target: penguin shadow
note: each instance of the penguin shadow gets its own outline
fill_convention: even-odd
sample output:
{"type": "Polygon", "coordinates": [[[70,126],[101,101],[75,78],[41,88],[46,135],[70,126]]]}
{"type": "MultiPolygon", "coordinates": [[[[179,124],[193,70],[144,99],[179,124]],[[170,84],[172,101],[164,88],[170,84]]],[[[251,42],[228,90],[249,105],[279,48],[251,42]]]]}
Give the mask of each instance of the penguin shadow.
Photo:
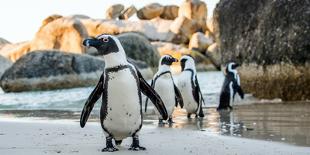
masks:
{"type": "Polygon", "coordinates": [[[244,129],[244,123],[242,122],[238,122],[235,120],[234,111],[230,110],[220,110],[219,112],[218,110],[219,116],[219,122],[220,134],[224,135],[235,136],[242,136],[244,129]]]}

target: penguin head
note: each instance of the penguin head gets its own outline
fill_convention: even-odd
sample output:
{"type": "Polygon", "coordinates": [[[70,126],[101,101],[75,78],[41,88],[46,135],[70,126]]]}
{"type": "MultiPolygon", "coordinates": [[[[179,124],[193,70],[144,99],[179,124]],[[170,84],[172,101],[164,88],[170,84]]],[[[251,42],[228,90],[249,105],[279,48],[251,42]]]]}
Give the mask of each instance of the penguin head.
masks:
{"type": "Polygon", "coordinates": [[[183,55],[185,56],[182,56],[180,60],[182,72],[183,71],[186,69],[190,69],[195,70],[195,62],[192,56],[188,55],[183,55]]]}
{"type": "Polygon", "coordinates": [[[102,34],[94,38],[86,39],[83,41],[83,45],[87,47],[92,47],[96,48],[99,54],[102,55],[106,55],[111,53],[115,53],[119,52],[120,49],[119,44],[120,46],[119,40],[115,37],[114,37],[110,35],[102,34]]]}
{"type": "Polygon", "coordinates": [[[226,66],[226,73],[230,73],[228,72],[233,73],[237,73],[237,72],[236,68],[240,65],[238,64],[237,64],[234,62],[229,62],[226,66]]]}
{"type": "Polygon", "coordinates": [[[178,60],[170,55],[164,55],[164,57],[163,55],[159,61],[159,65],[168,65],[168,66],[172,65],[173,62],[178,62],[178,60]]]}

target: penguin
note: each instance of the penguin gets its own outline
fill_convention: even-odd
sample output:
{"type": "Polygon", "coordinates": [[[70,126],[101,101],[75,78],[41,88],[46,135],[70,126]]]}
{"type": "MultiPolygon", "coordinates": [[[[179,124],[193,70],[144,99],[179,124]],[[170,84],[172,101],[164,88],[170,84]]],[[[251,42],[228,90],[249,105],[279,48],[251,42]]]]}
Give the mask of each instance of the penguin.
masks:
{"type": "MultiPolygon", "coordinates": [[[[168,123],[171,124],[173,123],[172,118],[172,114],[174,110],[174,107],[180,105],[181,108],[183,108],[183,100],[180,92],[174,82],[170,68],[173,62],[179,61],[170,55],[165,55],[160,58],[159,63],[158,71],[154,76],[151,83],[152,88],[159,94],[164,103],[167,110],[168,115],[169,119],[168,118],[168,123]]],[[[155,112],[159,117],[159,124],[163,124],[163,119],[160,114],[156,109],[155,112]]],[[[145,111],[147,110],[147,106],[148,100],[146,100],[145,105],[145,111]]]]}
{"type": "Polygon", "coordinates": [[[236,69],[239,65],[233,62],[231,62],[227,64],[226,67],[224,74],[225,74],[225,78],[223,84],[220,95],[219,105],[217,109],[218,111],[221,110],[228,109],[232,110],[233,109],[230,103],[233,103],[236,93],[238,93],[243,100],[244,96],[244,93],[240,85],[240,78],[236,69]]]}
{"type": "Polygon", "coordinates": [[[115,140],[116,145],[120,145],[123,139],[131,136],[133,140],[129,150],[133,150],[138,151],[146,148],[139,145],[139,132],[142,126],[142,101],[141,92],[149,97],[162,116],[163,119],[168,119],[167,111],[160,97],[156,92],[143,78],[141,74],[134,65],[128,62],[126,56],[125,52],[119,40],[115,36],[103,34],[91,39],[86,39],[83,41],[83,45],[89,47],[94,47],[98,50],[99,54],[103,55],[105,62],[105,68],[101,76],[97,85],[88,98],[81,113],[80,122],[80,127],[84,127],[93,108],[97,100],[102,96],[102,103],[100,111],[100,123],[106,137],[106,146],[101,152],[113,152],[119,150],[113,145],[112,140],[115,140]]]}
{"type": "Polygon", "coordinates": [[[202,103],[204,103],[205,104],[198,81],[196,72],[195,63],[194,59],[189,55],[183,55],[180,60],[182,73],[178,76],[178,83],[177,85],[183,97],[184,107],[186,109],[188,118],[191,118],[191,114],[196,114],[196,117],[204,118],[204,114],[202,108],[202,103]]]}

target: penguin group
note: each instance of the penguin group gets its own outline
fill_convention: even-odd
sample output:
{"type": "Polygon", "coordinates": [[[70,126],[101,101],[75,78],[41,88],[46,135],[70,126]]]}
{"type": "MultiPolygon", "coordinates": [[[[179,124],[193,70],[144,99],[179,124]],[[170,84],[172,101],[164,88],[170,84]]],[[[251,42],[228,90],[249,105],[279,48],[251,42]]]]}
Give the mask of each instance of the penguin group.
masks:
{"type": "MultiPolygon", "coordinates": [[[[141,130],[143,122],[142,93],[147,97],[145,103],[145,111],[150,100],[155,106],[155,112],[158,116],[159,124],[163,124],[166,119],[169,124],[173,124],[173,119],[172,115],[175,107],[185,108],[189,119],[193,113],[196,117],[203,118],[204,114],[201,106],[205,103],[198,81],[194,58],[188,55],[184,55],[178,60],[170,55],[165,55],[160,58],[157,72],[152,79],[151,84],[148,84],[136,67],[128,61],[123,47],[117,37],[110,35],[103,34],[93,38],[84,40],[83,45],[89,47],[94,47],[103,57],[105,61],[105,68],[96,86],[87,99],[81,114],[80,121],[80,127],[84,127],[97,100],[102,97],[102,102],[100,112],[100,121],[106,140],[106,145],[101,152],[113,152],[119,150],[113,143],[113,139],[116,145],[121,145],[123,138],[132,137],[132,143],[129,149],[136,151],[147,149],[139,144],[139,131],[141,130]],[[181,72],[176,80],[173,76],[170,67],[173,63],[180,61],[181,67],[181,72]]],[[[230,63],[226,68],[226,75],[222,90],[220,97],[220,102],[218,110],[231,108],[230,103],[237,92],[243,99],[243,92],[240,86],[240,79],[236,69],[238,65],[234,63],[230,63]]]]}

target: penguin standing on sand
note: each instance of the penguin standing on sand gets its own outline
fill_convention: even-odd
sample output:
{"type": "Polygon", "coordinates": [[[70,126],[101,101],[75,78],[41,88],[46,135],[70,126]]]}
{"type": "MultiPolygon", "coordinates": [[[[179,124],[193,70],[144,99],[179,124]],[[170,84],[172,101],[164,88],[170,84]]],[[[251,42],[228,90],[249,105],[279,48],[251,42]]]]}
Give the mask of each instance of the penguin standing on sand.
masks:
{"type": "Polygon", "coordinates": [[[220,95],[220,102],[218,107],[217,110],[221,110],[228,109],[228,107],[231,111],[233,109],[230,103],[233,103],[236,93],[238,93],[243,100],[244,96],[244,93],[241,87],[240,86],[240,78],[238,74],[236,69],[239,65],[233,62],[229,63],[228,63],[225,70],[225,78],[220,95]]]}
{"type": "MultiPolygon", "coordinates": [[[[175,84],[171,73],[170,66],[171,66],[173,62],[177,62],[177,59],[176,59],[169,55],[165,55],[163,56],[162,56],[159,62],[158,72],[155,74],[152,80],[151,85],[156,91],[160,96],[164,103],[169,117],[168,122],[169,124],[173,123],[172,118],[172,114],[174,110],[174,107],[180,105],[181,109],[183,106],[183,100],[179,90],[178,89],[175,84]]],[[[163,124],[163,119],[159,112],[156,109],[155,112],[159,117],[159,124],[163,124]]],[[[147,110],[147,106],[148,100],[146,100],[145,107],[145,111],[147,110]]]]}
{"type": "Polygon", "coordinates": [[[204,103],[205,104],[197,78],[195,64],[194,60],[191,56],[187,55],[185,55],[180,58],[182,72],[181,73],[178,77],[178,87],[183,97],[184,107],[186,109],[187,113],[187,117],[190,118],[191,114],[196,114],[196,118],[197,116],[201,117],[205,117],[202,109],[202,103],[204,103]]]}
{"type": "Polygon", "coordinates": [[[100,113],[100,121],[106,137],[106,148],[102,149],[103,152],[113,152],[119,150],[113,146],[112,140],[114,139],[116,144],[120,145],[123,139],[128,137],[132,137],[133,141],[129,150],[145,150],[145,148],[139,145],[139,132],[142,126],[142,105],[141,92],[150,98],[164,119],[168,119],[167,111],[159,95],[155,91],[143,78],[140,72],[131,64],[127,61],[125,52],[120,42],[116,37],[109,35],[100,35],[95,38],[84,40],[83,45],[90,47],[95,47],[98,51],[98,52],[104,56],[105,64],[105,69],[98,83],[87,100],[81,114],[80,123],[81,127],[84,127],[93,108],[97,100],[102,96],[102,103],[100,113]]]}

